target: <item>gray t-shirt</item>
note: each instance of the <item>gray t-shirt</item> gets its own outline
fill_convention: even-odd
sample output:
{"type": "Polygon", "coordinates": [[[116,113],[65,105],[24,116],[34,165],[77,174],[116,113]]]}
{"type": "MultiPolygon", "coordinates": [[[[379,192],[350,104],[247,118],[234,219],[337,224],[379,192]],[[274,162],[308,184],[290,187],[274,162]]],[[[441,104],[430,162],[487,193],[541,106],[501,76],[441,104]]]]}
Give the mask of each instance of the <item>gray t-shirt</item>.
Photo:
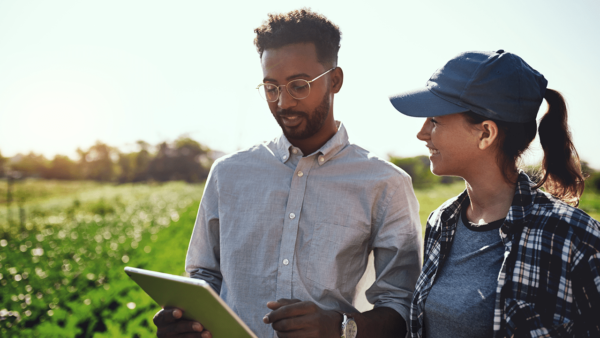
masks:
{"type": "Polygon", "coordinates": [[[503,258],[503,246],[498,231],[504,220],[495,221],[485,225],[475,225],[469,223],[463,212],[459,219],[457,228],[449,255],[438,270],[435,282],[427,298],[424,310],[424,337],[431,338],[454,337],[467,337],[472,338],[493,336],[493,319],[497,281],[503,258]]]}

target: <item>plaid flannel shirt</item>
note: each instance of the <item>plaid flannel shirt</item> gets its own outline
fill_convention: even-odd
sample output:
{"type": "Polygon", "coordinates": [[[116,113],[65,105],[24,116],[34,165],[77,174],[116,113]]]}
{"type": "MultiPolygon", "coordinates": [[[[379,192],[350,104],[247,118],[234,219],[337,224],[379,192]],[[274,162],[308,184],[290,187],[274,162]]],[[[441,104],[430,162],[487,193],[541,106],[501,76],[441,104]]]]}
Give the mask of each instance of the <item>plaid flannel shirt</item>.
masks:
{"type": "MultiPolygon", "coordinates": [[[[570,206],[542,191],[533,188],[533,184],[525,173],[520,173],[512,205],[499,233],[504,245],[504,261],[498,275],[493,328],[495,337],[600,337],[600,223],[581,210],[570,206]]],[[[426,228],[424,265],[417,283],[411,307],[410,331],[413,338],[423,337],[423,310],[440,264],[449,254],[461,209],[469,205],[469,198],[466,191],[449,200],[430,214],[426,228]]]]}

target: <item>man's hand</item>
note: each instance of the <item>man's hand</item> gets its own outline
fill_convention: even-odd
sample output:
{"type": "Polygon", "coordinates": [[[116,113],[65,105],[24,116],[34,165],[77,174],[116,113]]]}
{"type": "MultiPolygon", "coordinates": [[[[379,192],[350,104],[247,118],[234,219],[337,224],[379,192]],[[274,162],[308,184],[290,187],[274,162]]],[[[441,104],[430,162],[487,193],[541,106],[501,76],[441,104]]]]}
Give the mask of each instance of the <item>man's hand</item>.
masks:
{"type": "Polygon", "coordinates": [[[204,328],[199,322],[187,320],[181,320],[183,314],[182,310],[175,308],[167,308],[161,310],[154,316],[153,321],[157,328],[157,337],[191,337],[212,338],[211,332],[204,330],[204,328]]]}
{"type": "Polygon", "coordinates": [[[265,324],[272,324],[273,329],[277,332],[278,337],[283,338],[293,338],[297,337],[308,338],[312,337],[333,338],[339,338],[341,335],[341,325],[343,317],[341,314],[335,311],[327,311],[322,309],[312,302],[305,302],[295,299],[280,299],[275,302],[272,301],[267,303],[267,307],[273,311],[267,314],[263,319],[265,324]]]}

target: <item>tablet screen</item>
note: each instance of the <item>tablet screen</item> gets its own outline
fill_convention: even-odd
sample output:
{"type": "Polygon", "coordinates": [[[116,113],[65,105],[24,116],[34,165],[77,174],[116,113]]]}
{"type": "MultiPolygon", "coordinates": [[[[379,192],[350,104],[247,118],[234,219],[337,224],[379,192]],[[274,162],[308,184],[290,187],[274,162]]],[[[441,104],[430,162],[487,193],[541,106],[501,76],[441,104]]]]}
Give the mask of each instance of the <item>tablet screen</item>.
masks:
{"type": "Polygon", "coordinates": [[[183,318],[198,321],[217,338],[225,337],[230,338],[258,338],[247,326],[227,305],[214,291],[207,283],[201,280],[130,267],[126,267],[125,272],[155,301],[162,307],[176,307],[183,310],[183,318]]]}

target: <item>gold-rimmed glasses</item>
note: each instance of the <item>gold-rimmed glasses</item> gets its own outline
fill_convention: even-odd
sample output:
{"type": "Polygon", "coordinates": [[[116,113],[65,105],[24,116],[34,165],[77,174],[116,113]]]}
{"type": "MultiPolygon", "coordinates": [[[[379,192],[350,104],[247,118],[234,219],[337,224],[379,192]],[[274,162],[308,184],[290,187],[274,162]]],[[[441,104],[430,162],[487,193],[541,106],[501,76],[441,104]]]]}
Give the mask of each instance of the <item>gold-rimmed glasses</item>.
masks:
{"type": "Polygon", "coordinates": [[[302,79],[296,79],[291,81],[285,85],[277,85],[269,83],[262,83],[257,86],[257,89],[261,97],[269,102],[274,102],[278,100],[281,93],[280,86],[284,86],[287,90],[290,95],[295,99],[300,100],[304,99],[309,96],[310,92],[310,84],[321,77],[335,69],[337,67],[333,67],[310,81],[302,79]]]}

